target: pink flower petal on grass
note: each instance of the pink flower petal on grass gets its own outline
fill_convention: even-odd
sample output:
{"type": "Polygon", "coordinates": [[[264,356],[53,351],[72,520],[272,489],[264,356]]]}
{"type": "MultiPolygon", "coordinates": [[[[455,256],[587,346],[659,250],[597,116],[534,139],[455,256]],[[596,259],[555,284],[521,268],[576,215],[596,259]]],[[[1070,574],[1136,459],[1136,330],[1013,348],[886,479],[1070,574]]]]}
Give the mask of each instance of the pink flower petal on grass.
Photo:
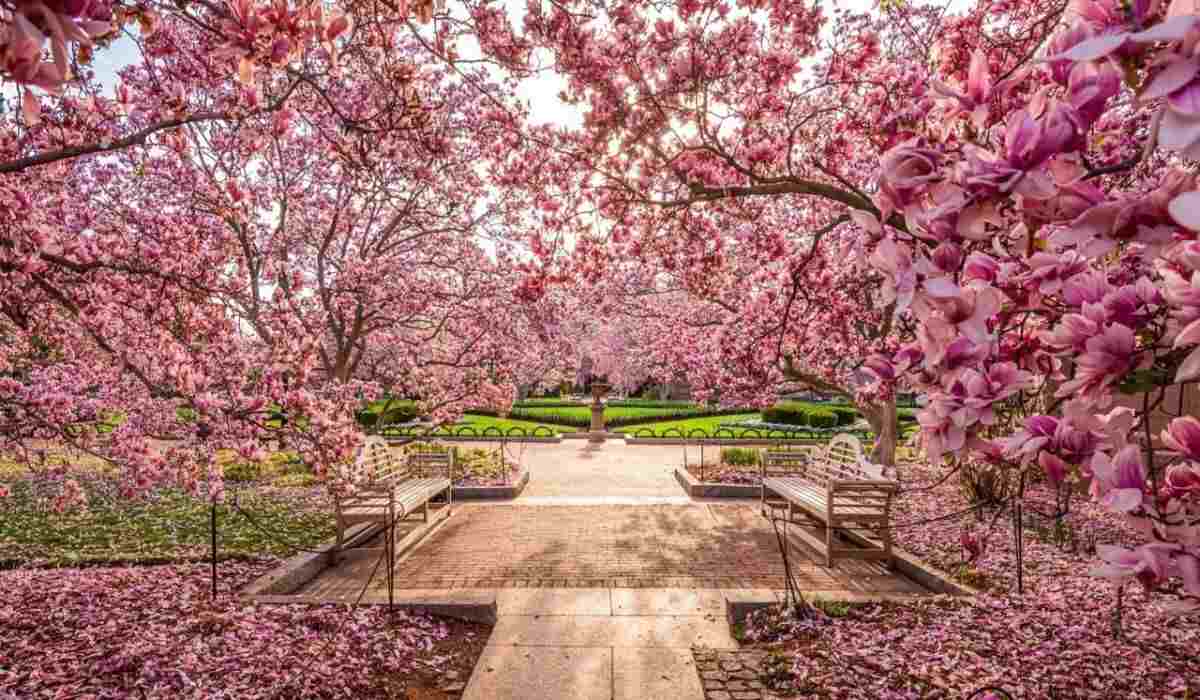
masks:
{"type": "Polygon", "coordinates": [[[1168,211],[1173,220],[1181,226],[1194,231],[1200,231],[1200,191],[1193,190],[1181,194],[1172,199],[1168,206],[1168,211]]]}

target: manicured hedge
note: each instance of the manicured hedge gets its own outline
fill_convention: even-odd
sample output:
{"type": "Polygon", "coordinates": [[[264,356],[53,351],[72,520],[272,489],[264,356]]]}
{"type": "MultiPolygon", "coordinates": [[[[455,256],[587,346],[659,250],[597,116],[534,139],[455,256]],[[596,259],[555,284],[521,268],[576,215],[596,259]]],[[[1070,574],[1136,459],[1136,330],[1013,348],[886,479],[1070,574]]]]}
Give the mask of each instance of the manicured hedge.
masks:
{"type": "MultiPolygon", "coordinates": [[[[735,408],[715,410],[708,410],[685,403],[662,408],[658,407],[621,405],[610,404],[606,407],[605,424],[609,429],[632,425],[707,416],[733,415],[747,412],[745,408],[735,408]]],[[[590,409],[586,406],[549,407],[542,405],[535,408],[514,408],[507,416],[512,419],[532,421],[562,425],[585,429],[590,427],[590,409]]]]}
{"type": "Polygon", "coordinates": [[[837,415],[837,426],[852,425],[859,417],[858,411],[850,407],[833,406],[827,409],[837,415]]]}
{"type": "Polygon", "coordinates": [[[837,409],[818,407],[796,402],[783,402],[763,411],[762,418],[764,422],[820,428],[830,428],[853,423],[857,418],[858,414],[852,409],[837,409]]]}
{"type": "Polygon", "coordinates": [[[618,407],[641,408],[651,408],[676,409],[691,408],[699,410],[703,410],[705,408],[690,401],[682,400],[661,400],[639,399],[626,399],[622,400],[611,400],[607,405],[618,407]]]}
{"type": "Polygon", "coordinates": [[[390,424],[410,422],[420,417],[414,402],[405,400],[394,400],[390,403],[385,399],[372,404],[355,415],[358,423],[368,430],[373,430],[390,424]]]}
{"type": "Polygon", "coordinates": [[[514,402],[513,409],[537,409],[578,407],[586,404],[579,402],[574,402],[559,400],[527,400],[514,402]]]}

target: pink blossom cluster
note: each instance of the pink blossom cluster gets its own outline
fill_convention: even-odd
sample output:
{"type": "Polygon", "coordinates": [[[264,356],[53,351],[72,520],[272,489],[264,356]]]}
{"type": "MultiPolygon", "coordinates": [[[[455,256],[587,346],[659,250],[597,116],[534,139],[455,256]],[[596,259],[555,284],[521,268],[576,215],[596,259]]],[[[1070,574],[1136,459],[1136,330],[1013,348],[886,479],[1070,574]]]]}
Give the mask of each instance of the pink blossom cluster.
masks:
{"type": "Polygon", "coordinates": [[[915,338],[890,356],[874,358],[867,366],[885,384],[902,380],[929,397],[919,416],[922,444],[935,464],[946,455],[1009,467],[1035,464],[1055,485],[1090,480],[1092,496],[1129,519],[1146,540],[1136,548],[1102,547],[1099,575],[1165,590],[1177,579],[1175,612],[1200,611],[1200,498],[1196,416],[1177,416],[1159,436],[1150,430],[1151,412],[1164,405],[1165,388],[1200,380],[1200,193],[1195,176],[1179,162],[1200,138],[1200,112],[1191,99],[1200,92],[1195,48],[1200,41],[1200,19],[1188,3],[1075,1],[1064,28],[1053,36],[1040,63],[1014,66],[1010,59],[976,48],[959,87],[937,81],[929,115],[932,125],[891,147],[880,159],[878,216],[856,212],[855,221],[879,239],[870,263],[886,277],[884,296],[916,323],[915,338]],[[1106,120],[1119,119],[1128,127],[1149,116],[1145,133],[1128,130],[1133,156],[1120,163],[1095,164],[1093,147],[1106,120]]]}

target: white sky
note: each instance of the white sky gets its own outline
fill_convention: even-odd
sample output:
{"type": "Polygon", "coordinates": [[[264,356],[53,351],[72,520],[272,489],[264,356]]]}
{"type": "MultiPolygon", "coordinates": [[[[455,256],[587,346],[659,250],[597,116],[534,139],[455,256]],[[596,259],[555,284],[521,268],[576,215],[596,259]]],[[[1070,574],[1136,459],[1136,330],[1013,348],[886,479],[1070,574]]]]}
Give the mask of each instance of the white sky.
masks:
{"type": "MultiPolygon", "coordinates": [[[[552,124],[569,128],[579,128],[582,124],[582,112],[579,106],[565,103],[559,99],[559,95],[566,87],[566,79],[552,70],[546,70],[522,82],[517,91],[517,96],[529,103],[531,120],[535,124],[552,124]]],[[[120,68],[140,60],[135,45],[127,38],[120,38],[110,49],[96,52],[93,66],[101,83],[111,90],[116,83],[116,73],[120,68]]],[[[861,11],[876,7],[876,0],[824,0],[830,8],[843,7],[861,11]]],[[[525,15],[526,0],[502,0],[511,19],[519,28],[525,15]]],[[[459,46],[460,55],[478,54],[478,46],[459,46]]],[[[965,5],[967,0],[951,0],[950,5],[955,8],[965,5]]],[[[546,55],[542,54],[536,59],[547,59],[546,55]]]]}

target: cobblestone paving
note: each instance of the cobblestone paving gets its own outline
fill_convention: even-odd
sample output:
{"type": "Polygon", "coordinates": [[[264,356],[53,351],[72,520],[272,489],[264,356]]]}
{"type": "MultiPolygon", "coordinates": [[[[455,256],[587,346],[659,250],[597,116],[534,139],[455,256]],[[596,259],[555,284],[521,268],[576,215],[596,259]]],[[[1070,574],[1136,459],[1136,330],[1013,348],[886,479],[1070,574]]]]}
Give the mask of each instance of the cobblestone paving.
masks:
{"type": "Polygon", "coordinates": [[[757,650],[723,651],[710,651],[694,650],[693,655],[701,680],[705,700],[775,700],[787,696],[778,694],[766,687],[762,680],[769,674],[769,652],[757,650]]]}

